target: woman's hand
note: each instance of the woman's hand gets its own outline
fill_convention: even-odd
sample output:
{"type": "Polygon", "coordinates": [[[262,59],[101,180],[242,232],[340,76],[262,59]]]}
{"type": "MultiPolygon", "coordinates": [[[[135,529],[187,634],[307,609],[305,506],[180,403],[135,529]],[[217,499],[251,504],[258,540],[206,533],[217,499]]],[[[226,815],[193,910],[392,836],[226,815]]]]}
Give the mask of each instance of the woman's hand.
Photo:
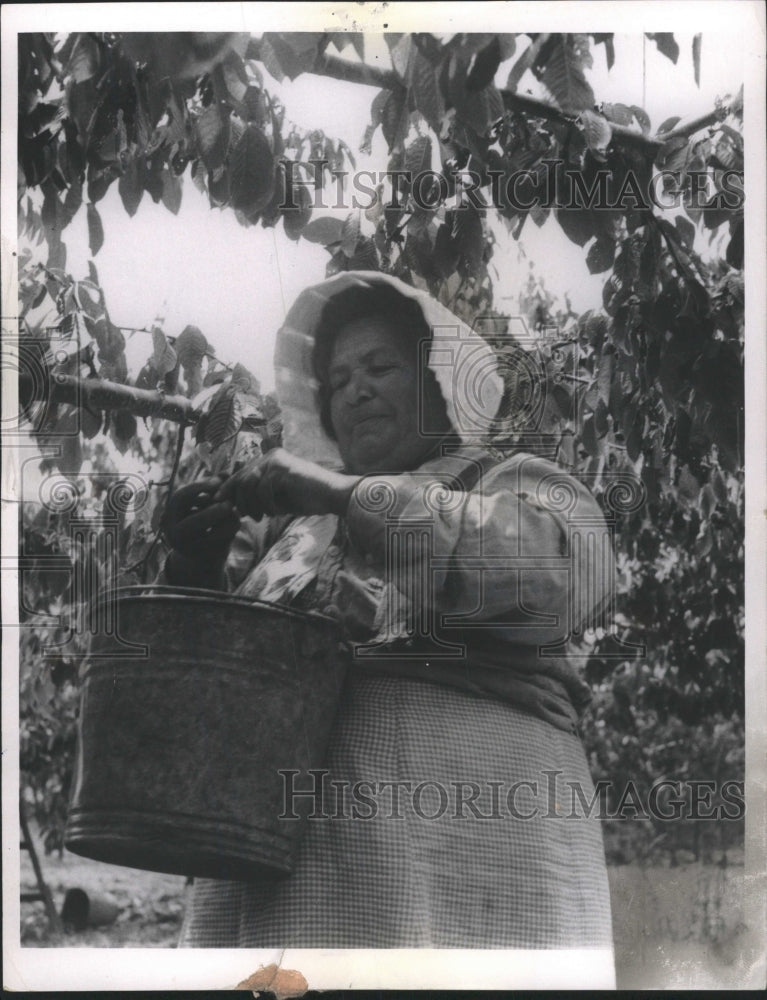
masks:
{"type": "Polygon", "coordinates": [[[215,496],[222,484],[222,479],[212,478],[181,487],[171,495],[164,519],[164,533],[173,550],[165,563],[165,573],[171,583],[179,585],[216,587],[220,585],[223,568],[232,541],[240,526],[240,518],[231,502],[217,502],[215,496]]]}
{"type": "Polygon", "coordinates": [[[305,514],[333,513],[342,516],[346,511],[351,493],[360,478],[328,470],[312,462],[295,456],[281,448],[277,448],[251,463],[229,478],[215,494],[215,502],[232,504],[242,514],[246,514],[258,520],[264,515],[305,514]]]}

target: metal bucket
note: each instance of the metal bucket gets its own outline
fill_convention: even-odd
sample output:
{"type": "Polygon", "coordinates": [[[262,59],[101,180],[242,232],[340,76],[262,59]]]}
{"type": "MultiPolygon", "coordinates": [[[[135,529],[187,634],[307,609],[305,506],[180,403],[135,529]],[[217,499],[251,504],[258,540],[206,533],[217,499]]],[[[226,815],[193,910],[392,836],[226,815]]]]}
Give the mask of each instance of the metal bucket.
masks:
{"type": "Polygon", "coordinates": [[[296,797],[294,807],[285,809],[285,770],[304,772],[322,766],[346,668],[337,624],[324,617],[210,591],[157,586],[121,588],[101,597],[95,619],[100,622],[83,673],[76,769],[65,839],[69,851],[100,861],[166,873],[246,881],[289,874],[305,821],[289,817],[307,813],[310,799],[296,797]]]}

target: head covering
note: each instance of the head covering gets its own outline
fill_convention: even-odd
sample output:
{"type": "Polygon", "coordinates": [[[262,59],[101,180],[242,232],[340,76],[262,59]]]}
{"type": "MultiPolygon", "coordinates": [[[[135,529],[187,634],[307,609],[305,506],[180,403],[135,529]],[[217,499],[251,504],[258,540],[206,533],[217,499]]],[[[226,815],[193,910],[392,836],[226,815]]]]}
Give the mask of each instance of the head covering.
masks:
{"type": "Polygon", "coordinates": [[[431,332],[431,345],[426,363],[434,374],[445,402],[449,420],[463,443],[475,442],[487,436],[501,400],[503,387],[494,352],[481,336],[430,296],[387,274],[373,271],[343,272],[302,292],[289,311],[277,335],[275,351],[275,375],[277,396],[282,413],[284,447],[292,453],[330,467],[340,467],[341,460],[337,445],[325,432],[320,421],[321,403],[312,358],[316,332],[325,306],[334,297],[352,287],[390,286],[406,299],[416,301],[431,332]]]}

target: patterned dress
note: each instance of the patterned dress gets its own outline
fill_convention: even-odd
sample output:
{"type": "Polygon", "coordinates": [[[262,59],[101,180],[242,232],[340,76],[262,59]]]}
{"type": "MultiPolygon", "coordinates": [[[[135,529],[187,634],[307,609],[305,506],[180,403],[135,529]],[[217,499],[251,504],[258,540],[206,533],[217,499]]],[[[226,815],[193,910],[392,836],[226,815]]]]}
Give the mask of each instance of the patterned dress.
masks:
{"type": "Polygon", "coordinates": [[[612,948],[610,904],[600,826],[593,807],[593,787],[577,731],[577,716],[589,696],[563,637],[579,629],[610,589],[599,573],[599,549],[583,541],[605,531],[600,511],[588,492],[547,461],[522,454],[499,462],[477,448],[464,447],[420,467],[400,493],[395,482],[384,509],[359,484],[343,522],[330,515],[249,523],[235,544],[228,569],[230,588],[239,594],[334,614],[365,653],[352,661],[331,739],[326,766],[334,797],[307,826],[291,877],[260,885],[196,879],[180,944],[197,947],[408,948],[612,948]],[[400,563],[380,559],[380,533],[406,539],[428,526],[428,544],[410,545],[400,563]],[[417,628],[424,613],[447,642],[464,646],[462,659],[432,657],[422,644],[433,632],[417,628]],[[426,593],[417,593],[413,580],[431,580],[426,593]]]}

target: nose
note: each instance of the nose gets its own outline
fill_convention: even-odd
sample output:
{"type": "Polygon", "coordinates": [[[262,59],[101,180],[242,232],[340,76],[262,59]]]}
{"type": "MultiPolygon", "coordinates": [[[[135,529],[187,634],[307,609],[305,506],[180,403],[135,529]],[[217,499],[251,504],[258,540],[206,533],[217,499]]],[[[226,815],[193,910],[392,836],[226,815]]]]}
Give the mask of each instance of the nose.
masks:
{"type": "Polygon", "coordinates": [[[365,370],[361,369],[356,369],[350,376],[344,388],[343,393],[345,402],[349,405],[355,405],[372,399],[375,394],[370,380],[365,370]]]}

